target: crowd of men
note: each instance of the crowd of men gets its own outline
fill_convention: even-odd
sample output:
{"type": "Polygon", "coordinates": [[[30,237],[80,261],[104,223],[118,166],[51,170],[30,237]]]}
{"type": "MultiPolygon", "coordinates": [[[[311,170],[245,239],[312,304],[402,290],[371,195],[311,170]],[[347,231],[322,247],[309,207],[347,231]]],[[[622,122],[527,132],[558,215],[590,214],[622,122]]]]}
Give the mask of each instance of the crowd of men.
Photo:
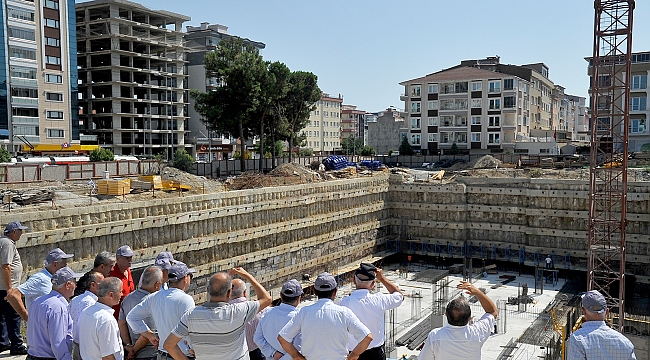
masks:
{"type": "MultiPolygon", "coordinates": [[[[335,304],[339,285],[333,275],[323,272],[314,280],[313,289],[318,299],[316,303],[298,308],[304,294],[302,285],[294,278],[285,282],[280,291],[281,303],[271,308],[272,298],[263,286],[242,267],[212,274],[207,285],[208,301],[198,307],[188,292],[195,271],[166,251],[159,253],[153,265],[145,269],[136,288],[131,268],[134,253],[128,245],[120,246],[115,253],[101,252],[96,257],[92,269],[83,275],[67,267],[67,260],[74,256],[56,248],[46,255],[44,269],[20,284],[22,265],[15,245],[26,228],[17,221],[7,225],[0,240],[0,350],[15,355],[27,354],[27,360],[121,360],[125,359],[162,360],[212,359],[223,360],[248,359],[385,360],[385,311],[400,306],[404,298],[398,287],[385,277],[382,270],[371,264],[362,263],[354,274],[355,291],[335,304]],[[20,333],[21,319],[27,321],[26,347],[20,333]],[[247,283],[258,297],[256,301],[248,301],[247,283]],[[387,293],[373,292],[378,280],[384,285],[387,293]]],[[[480,359],[482,346],[492,333],[498,312],[494,302],[472,284],[462,281],[458,288],[477,298],[486,314],[472,323],[469,302],[462,296],[451,301],[446,308],[447,325],[430,332],[418,359],[480,359]]],[[[628,339],[604,325],[607,309],[604,297],[593,290],[582,297],[583,310],[587,323],[573,334],[568,349],[568,359],[635,359],[634,350],[628,339]]]]}

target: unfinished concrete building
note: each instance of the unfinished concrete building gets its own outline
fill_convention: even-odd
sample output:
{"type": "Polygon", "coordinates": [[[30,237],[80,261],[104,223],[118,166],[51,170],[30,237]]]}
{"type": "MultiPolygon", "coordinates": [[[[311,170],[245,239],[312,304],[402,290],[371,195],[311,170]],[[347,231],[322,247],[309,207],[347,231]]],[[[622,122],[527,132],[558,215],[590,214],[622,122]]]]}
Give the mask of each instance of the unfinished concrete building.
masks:
{"type": "Polygon", "coordinates": [[[161,154],[170,159],[176,149],[184,149],[184,136],[187,108],[186,78],[182,26],[190,17],[162,10],[151,10],[139,4],[123,0],[98,0],[76,4],[78,60],[80,85],[79,89],[80,127],[84,133],[97,135],[100,146],[108,148],[118,155],[150,155],[161,154]]]}

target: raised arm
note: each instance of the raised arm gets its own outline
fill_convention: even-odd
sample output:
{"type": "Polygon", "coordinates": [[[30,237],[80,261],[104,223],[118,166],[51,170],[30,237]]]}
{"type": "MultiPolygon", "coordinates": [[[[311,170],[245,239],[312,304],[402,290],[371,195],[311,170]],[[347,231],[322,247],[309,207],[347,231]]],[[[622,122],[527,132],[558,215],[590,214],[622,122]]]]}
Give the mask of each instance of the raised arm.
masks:
{"type": "Polygon", "coordinates": [[[259,311],[261,311],[265,308],[271,305],[272,299],[269,293],[265,289],[254,277],[241,267],[230,269],[230,275],[239,275],[243,279],[249,282],[254,291],[257,296],[257,300],[259,301],[260,305],[259,311]]]}
{"type": "Polygon", "coordinates": [[[466,293],[470,295],[476,296],[480,303],[486,313],[492,314],[495,319],[498,315],[498,310],[495,303],[485,294],[481,290],[477,288],[469,282],[462,281],[457,287],[459,289],[466,290],[466,293]]]}

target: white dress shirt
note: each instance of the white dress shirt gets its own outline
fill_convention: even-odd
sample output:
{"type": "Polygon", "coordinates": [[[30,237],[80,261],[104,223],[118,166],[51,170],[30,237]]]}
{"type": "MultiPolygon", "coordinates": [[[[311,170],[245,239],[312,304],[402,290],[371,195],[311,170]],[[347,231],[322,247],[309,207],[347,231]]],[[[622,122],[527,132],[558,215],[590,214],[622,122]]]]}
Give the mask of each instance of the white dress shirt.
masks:
{"type": "MultiPolygon", "coordinates": [[[[276,338],[282,328],[296,315],[298,311],[294,306],[282,303],[278,306],[262,312],[262,316],[254,334],[254,341],[267,359],[273,359],[273,354],[277,351],[284,354],[285,352],[276,338]]],[[[301,349],[301,335],[294,337],[293,344],[299,352],[301,349]]],[[[292,360],[291,355],[285,354],[280,360],[292,360]]]]}
{"type": "Polygon", "coordinates": [[[334,304],[331,299],[319,299],[317,303],[303,308],[283,327],[279,334],[287,341],[291,343],[298,334],[302,334],[301,352],[306,359],[331,360],[345,360],[349,353],[347,346],[349,341],[348,334],[352,335],[358,345],[371,331],[364,325],[359,320],[350,309],[334,304]]]}
{"type": "Polygon", "coordinates": [[[81,314],[85,309],[93,305],[97,302],[97,296],[90,291],[86,290],[85,292],[78,296],[72,299],[68,306],[68,310],[71,318],[73,322],[73,342],[79,344],[79,335],[80,327],[78,322],[81,314]]]}
{"type": "MultiPolygon", "coordinates": [[[[172,331],[178,324],[182,316],[189,310],[193,309],[195,305],[193,298],[178,288],[171,288],[166,290],[161,290],[146,297],[128,313],[126,319],[128,324],[135,333],[140,334],[155,329],[150,329],[144,321],[147,317],[153,318],[159,338],[159,344],[158,349],[165,352],[163,345],[166,339],[172,331]]],[[[190,349],[189,338],[185,338],[178,343],[179,348],[187,355],[190,349]]]]}
{"type": "MultiPolygon", "coordinates": [[[[404,299],[402,294],[398,292],[390,294],[383,294],[379,293],[371,294],[368,289],[358,289],[340,300],[339,305],[349,308],[358,318],[363,324],[367,326],[373,335],[373,339],[368,348],[369,349],[383,345],[385,340],[385,311],[400,306],[404,299]]],[[[350,335],[350,342],[348,345],[348,350],[352,351],[358,343],[350,335]]]]}
{"type": "Polygon", "coordinates": [[[105,356],[114,355],[116,360],[123,360],[124,356],[122,344],[119,334],[119,330],[117,322],[113,316],[114,310],[110,307],[97,301],[95,304],[82,311],[79,320],[80,330],[79,337],[80,355],[85,360],[100,360],[105,356]]]}
{"type": "Polygon", "coordinates": [[[454,360],[481,360],[481,348],[490,335],[494,328],[495,319],[492,314],[485,313],[478,321],[470,325],[456,326],[447,324],[444,327],[433,329],[428,336],[424,346],[421,352],[418,356],[418,360],[433,360],[437,359],[454,360]]]}

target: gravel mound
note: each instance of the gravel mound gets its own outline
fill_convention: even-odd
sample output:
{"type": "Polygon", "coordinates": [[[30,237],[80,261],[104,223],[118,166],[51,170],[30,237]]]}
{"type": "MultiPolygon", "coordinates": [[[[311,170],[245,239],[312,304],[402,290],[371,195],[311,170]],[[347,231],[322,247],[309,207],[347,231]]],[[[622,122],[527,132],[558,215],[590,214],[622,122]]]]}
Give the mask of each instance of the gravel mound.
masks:
{"type": "Polygon", "coordinates": [[[489,155],[486,155],[482,157],[469,163],[469,167],[476,169],[485,169],[496,168],[503,163],[499,160],[489,155]]]}

